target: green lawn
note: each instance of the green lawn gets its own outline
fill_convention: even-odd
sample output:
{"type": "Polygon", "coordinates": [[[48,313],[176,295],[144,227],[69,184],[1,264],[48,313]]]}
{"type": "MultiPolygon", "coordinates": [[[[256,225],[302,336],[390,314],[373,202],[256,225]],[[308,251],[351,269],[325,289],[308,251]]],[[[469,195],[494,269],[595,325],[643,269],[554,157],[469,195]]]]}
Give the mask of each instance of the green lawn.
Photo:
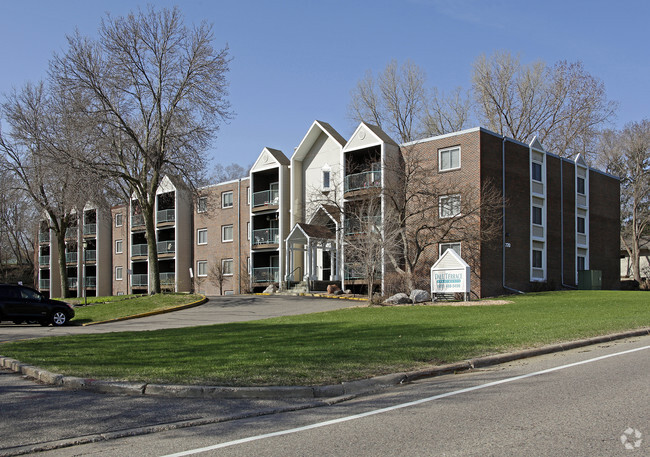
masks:
{"type": "Polygon", "coordinates": [[[331,312],[194,328],[62,337],[3,344],[0,353],[63,374],[104,379],[173,383],[232,385],[301,385],[326,384],[457,361],[477,356],[650,326],[650,292],[571,291],[531,294],[508,298],[515,302],[507,305],[462,307],[443,306],[361,307],[331,312]]]}
{"type": "MultiPolygon", "coordinates": [[[[102,321],[165,309],[198,301],[204,297],[200,295],[176,294],[157,294],[150,296],[149,295],[141,296],[93,297],[94,304],[90,304],[86,306],[79,306],[75,307],[75,318],[70,322],[73,324],[81,324],[102,321]]],[[[73,301],[67,299],[65,300],[72,303],[73,301]]]]}

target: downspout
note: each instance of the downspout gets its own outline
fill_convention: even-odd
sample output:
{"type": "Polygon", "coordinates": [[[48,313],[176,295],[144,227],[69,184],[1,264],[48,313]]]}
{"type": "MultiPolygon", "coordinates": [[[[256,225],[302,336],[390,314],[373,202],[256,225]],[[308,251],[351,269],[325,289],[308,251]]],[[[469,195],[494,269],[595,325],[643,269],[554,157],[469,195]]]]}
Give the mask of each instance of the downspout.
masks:
{"type": "Polygon", "coordinates": [[[507,140],[507,136],[503,136],[502,139],[502,287],[506,290],[519,294],[523,294],[525,292],[506,286],[506,173],[505,168],[506,164],[505,159],[505,144],[507,140]]]}

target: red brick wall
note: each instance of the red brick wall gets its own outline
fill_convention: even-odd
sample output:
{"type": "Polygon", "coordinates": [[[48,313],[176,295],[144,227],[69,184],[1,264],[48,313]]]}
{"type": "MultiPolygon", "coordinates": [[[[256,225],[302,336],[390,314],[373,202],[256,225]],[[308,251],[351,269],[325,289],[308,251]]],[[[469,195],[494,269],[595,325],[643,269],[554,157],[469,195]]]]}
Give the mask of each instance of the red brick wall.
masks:
{"type": "Polygon", "coordinates": [[[595,171],[589,170],[589,253],[590,259],[589,266],[590,270],[602,270],[602,289],[618,289],[620,285],[620,182],[616,179],[595,171]]]}

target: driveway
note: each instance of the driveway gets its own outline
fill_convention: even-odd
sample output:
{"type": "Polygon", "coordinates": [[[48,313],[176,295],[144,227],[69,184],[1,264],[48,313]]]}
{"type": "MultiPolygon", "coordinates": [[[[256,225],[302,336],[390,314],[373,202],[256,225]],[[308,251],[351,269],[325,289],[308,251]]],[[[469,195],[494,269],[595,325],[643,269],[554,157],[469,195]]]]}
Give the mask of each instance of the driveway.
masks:
{"type": "Polygon", "coordinates": [[[365,302],[352,300],[287,296],[265,296],[244,295],[240,296],[210,296],[207,303],[196,307],[159,315],[111,323],[87,326],[44,327],[24,324],[16,325],[10,322],[0,322],[0,342],[12,341],[50,336],[115,332],[126,331],[143,331],[170,328],[176,328],[256,320],[282,316],[306,314],[359,306],[365,302]]]}

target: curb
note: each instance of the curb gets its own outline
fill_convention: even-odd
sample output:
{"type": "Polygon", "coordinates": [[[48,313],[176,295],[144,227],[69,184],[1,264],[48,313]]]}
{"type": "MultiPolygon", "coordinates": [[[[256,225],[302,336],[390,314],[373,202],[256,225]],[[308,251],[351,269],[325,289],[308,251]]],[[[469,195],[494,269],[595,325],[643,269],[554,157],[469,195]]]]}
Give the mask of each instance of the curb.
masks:
{"type": "Polygon", "coordinates": [[[344,300],[365,301],[369,300],[365,297],[350,297],[343,295],[334,295],[314,293],[305,292],[305,293],[286,294],[278,293],[253,293],[250,295],[265,296],[298,296],[318,298],[337,299],[344,300]]]}
{"type": "Polygon", "coordinates": [[[205,295],[201,295],[203,298],[195,302],[190,303],[160,310],[147,312],[134,315],[117,318],[101,321],[92,322],[81,324],[81,326],[89,326],[122,321],[139,318],[146,317],[163,314],[176,311],[198,306],[207,303],[208,299],[205,295]]]}
{"type": "Polygon", "coordinates": [[[167,385],[125,382],[115,382],[65,376],[35,367],[7,357],[0,356],[0,366],[40,382],[68,389],[80,389],[103,393],[123,395],[145,395],[180,398],[235,399],[313,399],[332,404],[384,389],[426,378],[467,371],[477,368],[500,364],[516,360],[627,338],[650,335],[650,328],[636,330],[572,341],[508,353],[486,356],[411,372],[397,373],[332,385],[320,386],[293,386],[239,387],[179,385],[167,385]]]}

